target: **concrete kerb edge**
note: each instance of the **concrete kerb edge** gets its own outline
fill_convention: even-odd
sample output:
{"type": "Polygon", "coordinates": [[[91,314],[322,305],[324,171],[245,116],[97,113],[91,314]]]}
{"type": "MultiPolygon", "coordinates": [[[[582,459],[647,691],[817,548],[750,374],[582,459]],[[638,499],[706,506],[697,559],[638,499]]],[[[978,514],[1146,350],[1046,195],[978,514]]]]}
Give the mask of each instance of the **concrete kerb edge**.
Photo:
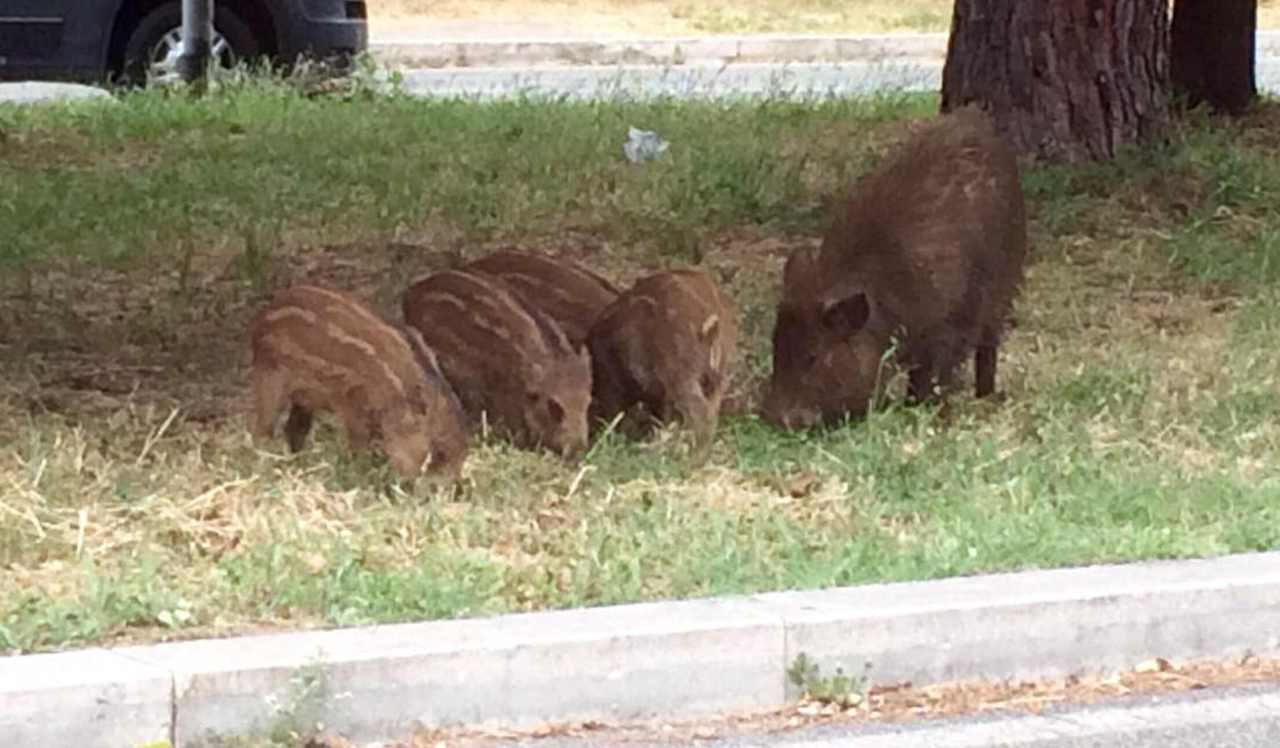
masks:
{"type": "MultiPolygon", "coordinates": [[[[452,40],[390,34],[370,40],[369,49],[375,58],[385,63],[433,68],[460,67],[559,66],[568,65],[601,66],[636,64],[677,65],[693,62],[748,63],[829,63],[863,61],[943,61],[949,38],[945,33],[910,34],[762,35],[621,39],[577,39],[523,38],[452,40]]],[[[1257,53],[1259,58],[1280,55],[1280,30],[1263,29],[1256,32],[1257,53]]]]}
{"type": "Polygon", "coordinates": [[[829,674],[837,664],[857,676],[861,660],[870,660],[872,681],[924,683],[967,678],[1002,679],[1066,674],[1125,667],[1155,656],[1178,658],[1280,653],[1280,552],[1184,561],[1105,566],[595,608],[446,621],[276,634],[0,658],[0,744],[121,745],[120,735],[153,741],[162,727],[179,746],[201,736],[262,730],[281,718],[315,720],[354,739],[386,739],[421,726],[461,724],[514,726],[581,720],[623,721],[661,715],[670,718],[781,706],[794,696],[786,671],[802,651],[829,674]],[[316,703],[286,704],[305,671],[323,681],[316,703]],[[38,719],[42,711],[82,714],[91,726],[38,719]],[[24,703],[29,719],[11,718],[24,703]]]}
{"type": "Polygon", "coordinates": [[[168,670],[132,659],[114,650],[94,648],[65,652],[0,658],[0,746],[48,746],[59,745],[90,746],[137,746],[171,740],[175,716],[173,677],[168,670]]]}
{"type": "Polygon", "coordinates": [[[910,35],[766,35],[645,39],[518,39],[440,40],[390,37],[370,41],[369,50],[380,62],[433,68],[452,67],[561,66],[565,65],[600,66],[635,64],[678,65],[692,62],[707,63],[832,62],[888,60],[941,60],[946,52],[947,34],[914,34],[910,35]]]}

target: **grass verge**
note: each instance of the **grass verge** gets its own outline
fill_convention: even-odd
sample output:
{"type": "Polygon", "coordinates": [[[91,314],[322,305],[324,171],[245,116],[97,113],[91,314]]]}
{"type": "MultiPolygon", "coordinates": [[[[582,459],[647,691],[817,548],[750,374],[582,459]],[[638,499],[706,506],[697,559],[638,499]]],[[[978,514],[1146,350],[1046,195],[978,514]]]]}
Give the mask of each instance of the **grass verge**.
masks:
{"type": "Polygon", "coordinates": [[[284,86],[252,82],[197,102],[156,92],[129,95],[122,103],[0,109],[0,355],[0,648],[14,653],[81,645],[454,616],[1139,559],[1198,556],[1273,548],[1280,542],[1280,449],[1274,225],[1280,178],[1274,159],[1280,110],[1269,102],[1238,123],[1197,121],[1177,129],[1169,143],[1097,167],[1032,169],[1025,175],[1035,256],[1001,364],[1002,403],[976,403],[962,391],[946,410],[892,407],[862,423],[816,435],[781,435],[749,415],[767,365],[773,303],[784,253],[817,242],[825,198],[937,106],[930,95],[803,103],[425,101],[402,97],[308,98],[284,86]],[[349,455],[328,420],[311,448],[296,456],[253,449],[243,424],[246,321],[271,288],[303,279],[346,286],[391,313],[408,277],[510,243],[582,259],[624,284],[646,268],[696,260],[715,270],[742,309],[744,354],[733,398],[740,412],[726,419],[709,461],[692,463],[681,435],[668,430],[641,444],[608,438],[579,466],[485,442],[468,465],[466,491],[451,497],[404,490],[375,458],[349,455]],[[629,124],[658,130],[673,143],[664,160],[633,166],[620,153],[629,124]]]}

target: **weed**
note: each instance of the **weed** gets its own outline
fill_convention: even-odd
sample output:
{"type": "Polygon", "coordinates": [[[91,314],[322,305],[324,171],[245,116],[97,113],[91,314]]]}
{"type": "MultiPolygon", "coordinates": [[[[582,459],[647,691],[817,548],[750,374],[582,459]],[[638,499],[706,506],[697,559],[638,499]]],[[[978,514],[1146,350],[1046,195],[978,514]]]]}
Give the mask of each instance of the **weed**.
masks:
{"type": "MultiPolygon", "coordinates": [[[[238,259],[240,276],[248,283],[255,292],[260,294],[267,287],[271,249],[278,243],[279,235],[278,228],[264,239],[262,235],[264,232],[255,225],[250,225],[244,229],[243,249],[238,259]]],[[[190,262],[184,258],[184,266],[190,262]]]]}
{"type": "Polygon", "coordinates": [[[297,744],[307,736],[323,730],[323,716],[329,696],[325,674],[319,665],[301,669],[291,677],[289,691],[284,700],[269,699],[273,714],[272,725],[266,734],[275,742],[285,744],[297,744]]]}
{"type": "Polygon", "coordinates": [[[270,715],[265,725],[259,729],[249,730],[247,734],[221,735],[210,732],[192,741],[193,748],[291,748],[295,746],[312,745],[315,738],[324,731],[324,715],[331,696],[327,684],[327,678],[322,666],[317,664],[300,668],[290,677],[288,691],[282,696],[268,694],[264,700],[270,715]]]}
{"type": "Polygon", "coordinates": [[[801,691],[801,698],[824,704],[833,704],[841,708],[847,708],[861,704],[865,698],[869,687],[869,673],[871,669],[871,663],[865,663],[863,675],[851,676],[845,674],[842,667],[837,666],[832,676],[822,676],[819,665],[801,651],[787,670],[788,680],[801,691]]]}

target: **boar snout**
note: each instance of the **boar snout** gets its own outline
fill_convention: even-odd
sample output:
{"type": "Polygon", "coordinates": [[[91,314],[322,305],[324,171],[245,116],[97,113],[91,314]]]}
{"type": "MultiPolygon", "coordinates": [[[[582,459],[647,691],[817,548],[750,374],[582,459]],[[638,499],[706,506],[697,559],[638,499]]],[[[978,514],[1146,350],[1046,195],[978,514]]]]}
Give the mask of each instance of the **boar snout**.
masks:
{"type": "Polygon", "coordinates": [[[577,460],[586,452],[587,444],[587,440],[584,438],[577,439],[564,443],[559,450],[559,456],[564,460],[568,462],[573,462],[577,460]]]}
{"type": "Polygon", "coordinates": [[[815,427],[821,422],[821,416],[815,409],[793,409],[784,413],[781,417],[780,422],[783,427],[788,430],[807,430],[815,427]]]}
{"type": "Polygon", "coordinates": [[[386,452],[392,467],[403,479],[411,480],[419,476],[427,465],[427,453],[425,449],[408,448],[397,442],[391,441],[386,444],[386,452]]]}
{"type": "Polygon", "coordinates": [[[388,431],[384,441],[387,454],[393,468],[405,479],[425,478],[430,482],[457,482],[460,478],[468,452],[464,434],[447,432],[443,437],[431,435],[424,424],[414,421],[398,425],[398,429],[388,431]]]}
{"type": "Polygon", "coordinates": [[[429,464],[426,468],[428,477],[439,483],[451,484],[460,482],[462,478],[462,471],[465,461],[465,452],[460,450],[451,450],[446,448],[438,447],[432,453],[429,464]]]}
{"type": "Polygon", "coordinates": [[[777,427],[790,431],[807,430],[815,427],[821,422],[822,416],[818,409],[787,402],[775,394],[770,394],[765,403],[762,414],[765,420],[777,427]]]}
{"type": "MultiPolygon", "coordinates": [[[[718,421],[718,413],[713,403],[699,392],[696,393],[687,393],[674,403],[671,409],[683,424],[693,432],[695,442],[699,447],[709,444],[714,436],[718,421]]],[[[663,414],[663,420],[670,420],[670,413],[663,414]]]]}
{"type": "Polygon", "coordinates": [[[587,423],[585,414],[580,418],[574,418],[568,423],[562,423],[542,440],[544,448],[566,461],[571,462],[575,461],[586,452],[589,441],[587,423]]]}
{"type": "Polygon", "coordinates": [[[781,412],[774,420],[775,424],[788,431],[796,431],[812,429],[821,422],[821,416],[815,409],[803,408],[792,408],[781,412]]]}

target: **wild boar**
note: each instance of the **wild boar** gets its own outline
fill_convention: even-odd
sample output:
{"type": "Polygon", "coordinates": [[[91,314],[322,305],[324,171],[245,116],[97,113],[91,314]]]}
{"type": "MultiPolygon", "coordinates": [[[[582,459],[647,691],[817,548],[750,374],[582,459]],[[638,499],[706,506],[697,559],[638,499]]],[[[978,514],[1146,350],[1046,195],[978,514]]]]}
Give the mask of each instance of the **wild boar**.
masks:
{"type": "Polygon", "coordinates": [[[558,324],[536,308],[524,304],[510,286],[494,276],[447,269],[415,281],[406,291],[401,304],[406,323],[420,332],[426,342],[437,355],[446,377],[453,383],[465,411],[474,424],[484,416],[498,430],[524,448],[546,447],[568,459],[584,451],[588,439],[587,412],[591,395],[591,367],[585,346],[574,347],[558,324]]]}
{"type": "Polygon", "coordinates": [[[1025,210],[1016,158],[983,111],[970,107],[940,117],[906,141],[878,167],[854,185],[816,251],[798,251],[787,260],[773,338],[773,370],[763,410],[766,419],[787,429],[804,428],[850,416],[864,415],[882,382],[882,365],[890,351],[908,375],[910,401],[928,400],[947,386],[955,368],[973,350],[977,397],[989,396],[995,389],[997,353],[1005,321],[1022,279],[1026,250],[1025,210]]]}
{"type": "Polygon", "coordinates": [[[692,267],[659,272],[640,279],[604,311],[587,335],[593,368],[593,421],[608,421],[638,403],[664,423],[677,417],[695,432],[697,444],[707,446],[714,433],[736,354],[738,326],[734,305],[706,272],[692,267]]]}
{"type": "Polygon", "coordinates": [[[557,322],[575,346],[583,344],[590,328],[602,311],[620,295],[620,291],[607,280],[577,263],[533,253],[510,250],[501,250],[465,265],[461,269],[468,272],[479,272],[498,277],[514,289],[526,304],[538,308],[557,322]]]}
{"type": "Polygon", "coordinates": [[[318,286],[300,285],[278,291],[252,321],[250,331],[252,362],[250,380],[253,402],[253,434],[260,442],[273,438],[280,415],[288,408],[284,431],[289,448],[296,453],[304,446],[316,410],[332,411],[343,424],[351,449],[365,449],[373,438],[380,440],[392,466],[403,478],[414,478],[424,469],[429,476],[458,479],[469,450],[463,414],[453,390],[436,364],[432,352],[412,333],[398,330],[348,293],[318,286]]]}

